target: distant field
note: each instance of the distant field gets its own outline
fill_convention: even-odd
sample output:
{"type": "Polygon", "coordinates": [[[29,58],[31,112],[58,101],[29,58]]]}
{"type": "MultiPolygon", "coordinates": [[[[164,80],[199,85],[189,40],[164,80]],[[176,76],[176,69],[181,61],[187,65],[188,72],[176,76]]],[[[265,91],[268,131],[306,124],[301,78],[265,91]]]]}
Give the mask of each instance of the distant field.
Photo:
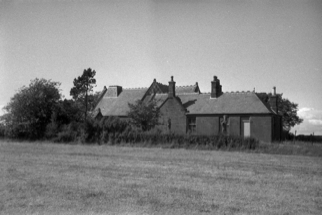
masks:
{"type": "Polygon", "coordinates": [[[213,151],[199,151],[179,149],[142,148],[103,146],[62,145],[30,143],[0,142],[0,214],[178,214],[308,214],[322,214],[322,157],[276,155],[213,151]]]}

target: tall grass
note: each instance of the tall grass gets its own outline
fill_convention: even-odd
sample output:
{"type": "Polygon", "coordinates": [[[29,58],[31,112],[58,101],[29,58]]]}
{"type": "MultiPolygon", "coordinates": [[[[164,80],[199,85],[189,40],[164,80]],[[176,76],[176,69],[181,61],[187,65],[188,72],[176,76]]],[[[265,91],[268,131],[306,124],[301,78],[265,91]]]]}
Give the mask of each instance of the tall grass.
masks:
{"type": "Polygon", "coordinates": [[[256,152],[270,154],[274,154],[293,155],[302,155],[311,156],[322,157],[322,144],[319,143],[313,144],[309,142],[301,141],[283,141],[285,142],[265,143],[261,143],[259,144],[257,150],[256,148],[256,152]]]}
{"type": "Polygon", "coordinates": [[[225,136],[203,135],[191,135],[169,134],[142,132],[129,131],[131,132],[116,133],[108,144],[118,145],[122,144],[123,145],[156,146],[167,148],[184,148],[188,149],[191,148],[209,150],[227,149],[232,150],[255,150],[258,146],[259,142],[253,138],[244,138],[232,136],[225,136]]]}
{"type": "Polygon", "coordinates": [[[53,140],[55,142],[80,142],[84,144],[96,144],[123,145],[151,147],[174,148],[198,149],[211,150],[225,149],[232,150],[253,150],[259,147],[258,146],[259,142],[253,138],[245,138],[234,136],[225,136],[186,134],[162,133],[162,131],[156,128],[146,132],[131,127],[125,122],[116,117],[111,117],[100,121],[88,120],[84,124],[72,123],[63,127],[62,129],[53,140]]]}
{"type": "Polygon", "coordinates": [[[117,117],[111,117],[107,118],[104,118],[100,121],[88,119],[85,123],[73,123],[64,126],[61,130],[52,140],[55,142],[67,143],[69,142],[87,144],[101,144],[127,146],[140,147],[182,148],[189,149],[212,150],[246,151],[250,151],[260,153],[276,154],[295,155],[322,156],[322,144],[311,144],[307,142],[292,141],[275,143],[268,143],[260,142],[253,138],[244,138],[239,136],[211,135],[182,134],[164,133],[157,128],[145,132],[129,126],[127,122],[122,120],[117,117]]]}

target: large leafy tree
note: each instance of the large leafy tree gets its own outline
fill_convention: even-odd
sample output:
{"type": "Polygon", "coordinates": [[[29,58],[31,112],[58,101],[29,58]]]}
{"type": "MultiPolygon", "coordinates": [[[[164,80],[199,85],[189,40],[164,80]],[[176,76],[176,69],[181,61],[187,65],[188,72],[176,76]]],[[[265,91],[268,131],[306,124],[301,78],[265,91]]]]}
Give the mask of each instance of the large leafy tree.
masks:
{"type": "Polygon", "coordinates": [[[34,139],[43,137],[45,131],[46,125],[50,122],[52,113],[54,109],[61,97],[60,91],[59,89],[60,83],[49,80],[43,79],[35,79],[30,82],[29,86],[24,86],[18,90],[18,92],[13,96],[8,104],[3,109],[7,112],[3,117],[4,123],[6,127],[6,135],[13,137],[21,137],[34,139]]]}
{"type": "Polygon", "coordinates": [[[96,79],[94,78],[96,74],[96,71],[91,69],[91,68],[86,69],[84,70],[82,75],[77,78],[75,78],[73,82],[74,86],[70,91],[70,94],[76,102],[78,102],[81,106],[82,111],[84,112],[84,117],[86,121],[90,100],[89,98],[91,94],[96,83],[96,79]]]}
{"type": "Polygon", "coordinates": [[[144,102],[141,100],[137,100],[134,104],[128,103],[130,110],[128,113],[128,115],[133,125],[145,131],[149,130],[156,126],[159,122],[159,118],[161,114],[159,108],[158,108],[155,100],[152,100],[148,102],[144,102]]]}
{"type": "MultiPolygon", "coordinates": [[[[303,118],[302,120],[297,114],[298,108],[298,104],[295,103],[290,101],[289,99],[285,98],[282,97],[282,94],[277,94],[278,104],[278,114],[282,116],[282,120],[283,128],[285,131],[290,131],[291,128],[303,122],[303,118]]],[[[262,99],[265,103],[268,103],[270,95],[272,94],[262,93],[257,93],[257,94],[261,100],[262,99]]]]}

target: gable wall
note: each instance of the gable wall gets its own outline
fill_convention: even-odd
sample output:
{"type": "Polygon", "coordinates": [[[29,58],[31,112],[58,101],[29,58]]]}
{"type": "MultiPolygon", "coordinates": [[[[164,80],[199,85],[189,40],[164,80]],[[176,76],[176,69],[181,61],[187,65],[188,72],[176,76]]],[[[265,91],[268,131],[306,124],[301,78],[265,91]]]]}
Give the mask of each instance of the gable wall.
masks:
{"type": "Polygon", "coordinates": [[[171,121],[171,132],[173,132],[179,134],[185,134],[186,132],[186,117],[185,112],[182,108],[182,107],[177,100],[173,98],[171,99],[169,98],[163,105],[160,110],[161,114],[162,112],[161,121],[162,125],[158,126],[165,132],[169,132],[168,125],[168,120],[170,117],[171,121]]]}

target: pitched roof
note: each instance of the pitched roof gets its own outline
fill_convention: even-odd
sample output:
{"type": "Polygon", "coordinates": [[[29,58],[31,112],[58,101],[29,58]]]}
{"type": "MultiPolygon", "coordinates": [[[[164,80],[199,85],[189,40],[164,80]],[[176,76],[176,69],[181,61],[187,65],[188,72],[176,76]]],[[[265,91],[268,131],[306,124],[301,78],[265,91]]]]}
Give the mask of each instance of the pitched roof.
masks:
{"type": "Polygon", "coordinates": [[[196,85],[184,86],[177,86],[175,90],[176,90],[176,93],[177,95],[187,93],[200,93],[200,92],[198,84],[194,84],[196,85]]]}
{"type": "Polygon", "coordinates": [[[137,89],[123,89],[119,96],[114,98],[109,97],[105,96],[100,100],[95,109],[94,112],[96,111],[96,113],[99,107],[103,116],[126,116],[128,111],[129,111],[128,103],[133,103],[137,100],[141,100],[144,95],[147,89],[148,88],[139,88],[137,89]]]}
{"type": "MultiPolygon", "coordinates": [[[[240,93],[223,93],[220,97],[216,98],[211,98],[209,93],[204,94],[194,93],[188,93],[177,95],[177,97],[182,101],[183,107],[187,109],[187,114],[267,114],[272,113],[270,109],[261,101],[255,93],[251,92],[242,92],[240,93]]],[[[154,99],[157,101],[157,105],[161,106],[168,97],[168,94],[155,94],[155,96],[149,97],[149,100],[154,99]]]]}
{"type": "MultiPolygon", "coordinates": [[[[198,84],[196,83],[195,85],[185,86],[175,86],[176,94],[189,93],[200,93],[200,90],[198,84]]],[[[155,91],[158,93],[168,93],[169,89],[169,86],[158,82],[153,82],[149,89],[154,87],[154,84],[159,90],[155,91]]]]}
{"type": "Polygon", "coordinates": [[[256,114],[263,113],[267,114],[271,112],[263,103],[257,96],[254,92],[246,92],[244,93],[224,93],[217,98],[210,98],[210,94],[188,94],[178,95],[182,102],[184,107],[186,108],[189,114],[256,114]]]}
{"type": "MultiPolygon", "coordinates": [[[[202,94],[200,92],[197,84],[190,86],[176,87],[176,96],[181,102],[183,106],[187,111],[187,114],[270,114],[274,112],[253,92],[238,92],[224,93],[217,98],[211,98],[210,93],[202,94]]],[[[133,103],[137,100],[144,99],[144,101],[148,101],[154,99],[157,101],[157,105],[160,106],[165,102],[168,97],[167,90],[168,92],[168,86],[155,82],[148,88],[126,89],[122,90],[118,97],[107,97],[106,91],[105,89],[105,94],[98,103],[94,111],[93,112],[94,116],[100,111],[103,116],[126,116],[129,110],[128,103],[133,103]],[[152,89],[157,86],[157,91],[152,89]]]]}

